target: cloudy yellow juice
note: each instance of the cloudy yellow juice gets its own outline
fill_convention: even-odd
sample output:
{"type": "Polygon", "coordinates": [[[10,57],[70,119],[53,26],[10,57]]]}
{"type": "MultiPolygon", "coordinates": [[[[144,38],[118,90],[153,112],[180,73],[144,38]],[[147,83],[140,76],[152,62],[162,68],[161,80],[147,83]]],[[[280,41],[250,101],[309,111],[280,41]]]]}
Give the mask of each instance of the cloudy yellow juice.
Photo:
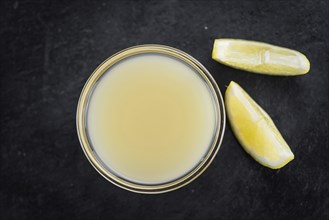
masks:
{"type": "Polygon", "coordinates": [[[86,111],[86,128],[89,141],[98,157],[107,168],[116,175],[132,182],[147,184],[159,184],[172,181],[187,173],[200,163],[212,144],[216,127],[216,110],[212,93],[209,87],[198,73],[192,67],[176,58],[161,54],[151,53],[132,56],[124,59],[114,65],[99,78],[89,98],[89,102],[86,111]]]}

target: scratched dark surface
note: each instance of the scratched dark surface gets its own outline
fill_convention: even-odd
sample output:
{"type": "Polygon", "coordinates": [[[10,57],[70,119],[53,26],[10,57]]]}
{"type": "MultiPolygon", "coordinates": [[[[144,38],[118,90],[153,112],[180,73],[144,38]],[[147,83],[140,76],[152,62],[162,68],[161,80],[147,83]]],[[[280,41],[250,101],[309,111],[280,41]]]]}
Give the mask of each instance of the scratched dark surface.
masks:
{"type": "Polygon", "coordinates": [[[0,1],[0,52],[1,102],[0,179],[0,219],[329,219],[328,82],[328,7],[328,1],[236,1],[89,1],[0,1]],[[281,170],[271,170],[260,165],[244,152],[234,137],[228,124],[220,151],[207,171],[192,183],[176,191],[159,195],[141,195],[122,190],[103,179],[91,166],[81,150],[75,128],[75,115],[78,98],[83,85],[94,68],[110,55],[124,48],[145,43],[153,43],[169,45],[190,53],[209,69],[223,92],[231,80],[238,82],[270,115],[295,154],[295,159],[281,170]],[[241,38],[263,41],[298,50],[306,54],[311,62],[311,70],[308,75],[296,77],[272,77],[253,74],[229,68],[215,62],[211,58],[213,40],[220,37],[241,38]]]}

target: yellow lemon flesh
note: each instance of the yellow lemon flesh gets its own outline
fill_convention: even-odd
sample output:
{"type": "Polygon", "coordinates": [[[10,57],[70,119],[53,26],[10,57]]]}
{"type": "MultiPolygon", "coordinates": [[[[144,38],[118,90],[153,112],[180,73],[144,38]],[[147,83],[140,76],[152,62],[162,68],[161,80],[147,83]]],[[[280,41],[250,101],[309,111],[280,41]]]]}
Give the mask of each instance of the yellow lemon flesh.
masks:
{"type": "Polygon", "coordinates": [[[252,41],[236,39],[216,39],[214,43],[212,54],[213,59],[223,64],[239,69],[257,73],[272,75],[282,75],[286,76],[293,75],[299,75],[306,74],[310,69],[310,63],[306,56],[297,51],[264,43],[252,41]]]}
{"type": "Polygon", "coordinates": [[[230,122],[233,131],[236,137],[246,152],[252,156],[257,161],[268,168],[277,169],[283,167],[289,162],[294,159],[294,155],[269,116],[239,85],[231,80],[225,94],[225,100],[228,118],[230,122]]]}

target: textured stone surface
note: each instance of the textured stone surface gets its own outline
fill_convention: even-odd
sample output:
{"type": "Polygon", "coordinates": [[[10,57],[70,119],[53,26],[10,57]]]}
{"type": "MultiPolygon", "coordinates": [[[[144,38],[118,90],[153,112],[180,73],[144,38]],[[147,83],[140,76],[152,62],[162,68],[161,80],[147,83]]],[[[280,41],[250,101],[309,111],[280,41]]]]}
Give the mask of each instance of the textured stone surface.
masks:
{"type": "Polygon", "coordinates": [[[0,1],[0,62],[1,94],[0,195],[0,219],[198,219],[329,219],[329,195],[328,102],[328,19],[328,1],[227,1],[35,1],[0,1]],[[169,45],[190,53],[208,68],[218,83],[223,93],[230,80],[238,82],[271,116],[295,154],[295,160],[280,170],[271,170],[260,165],[244,152],[235,139],[228,124],[221,150],[208,170],[192,183],[174,192],[158,195],[141,195],[125,191],[109,183],[95,171],[84,156],[79,144],[75,128],[75,113],[79,94],[86,80],[95,67],[110,55],[124,48],[145,43],[153,43],[169,45]],[[308,75],[297,77],[272,77],[253,74],[229,68],[215,62],[210,58],[213,40],[220,37],[241,38],[263,41],[298,50],[306,54],[311,62],[311,70],[308,75]]]}

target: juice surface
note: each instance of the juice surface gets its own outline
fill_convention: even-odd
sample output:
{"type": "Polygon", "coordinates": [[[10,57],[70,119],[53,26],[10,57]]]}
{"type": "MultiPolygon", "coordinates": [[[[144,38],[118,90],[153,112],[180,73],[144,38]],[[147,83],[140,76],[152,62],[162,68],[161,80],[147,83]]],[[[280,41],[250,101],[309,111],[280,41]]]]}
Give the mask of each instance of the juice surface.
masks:
{"type": "Polygon", "coordinates": [[[175,58],[165,55],[152,53],[136,55],[125,59],[110,68],[98,81],[89,99],[86,118],[87,133],[92,146],[103,163],[117,175],[133,182],[148,184],[157,184],[175,180],[193,169],[204,157],[213,141],[216,123],[216,110],[212,94],[209,87],[195,70],[187,64],[175,58]]]}

